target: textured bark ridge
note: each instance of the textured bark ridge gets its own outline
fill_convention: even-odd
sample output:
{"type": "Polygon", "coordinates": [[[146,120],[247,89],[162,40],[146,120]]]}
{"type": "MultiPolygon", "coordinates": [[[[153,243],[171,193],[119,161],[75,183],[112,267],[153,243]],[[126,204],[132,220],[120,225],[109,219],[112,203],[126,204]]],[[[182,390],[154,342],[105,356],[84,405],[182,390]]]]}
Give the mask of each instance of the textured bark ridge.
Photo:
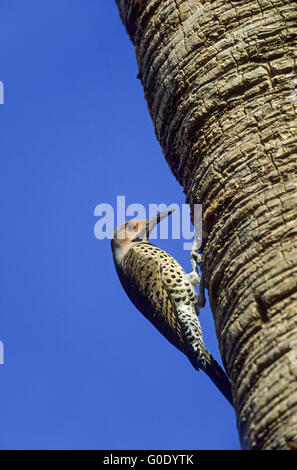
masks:
{"type": "Polygon", "coordinates": [[[156,132],[171,170],[185,189],[188,203],[203,203],[205,272],[222,358],[232,381],[238,427],[243,449],[297,449],[297,174],[297,98],[292,83],[297,76],[297,2],[292,0],[220,0],[216,1],[182,0],[117,0],[122,19],[135,46],[140,78],[156,132]]]}

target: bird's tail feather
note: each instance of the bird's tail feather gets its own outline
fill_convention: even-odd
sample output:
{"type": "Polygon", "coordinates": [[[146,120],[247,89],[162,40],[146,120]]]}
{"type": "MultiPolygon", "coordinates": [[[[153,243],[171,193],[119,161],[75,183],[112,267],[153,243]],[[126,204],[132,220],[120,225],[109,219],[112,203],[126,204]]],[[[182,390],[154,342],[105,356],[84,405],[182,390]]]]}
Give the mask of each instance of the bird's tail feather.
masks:
{"type": "Polygon", "coordinates": [[[225,372],[224,372],[222,368],[212,356],[205,350],[206,353],[205,360],[201,361],[201,359],[197,361],[191,361],[195,368],[203,370],[209,377],[216,386],[229,402],[233,407],[233,401],[231,387],[231,383],[225,372]]]}

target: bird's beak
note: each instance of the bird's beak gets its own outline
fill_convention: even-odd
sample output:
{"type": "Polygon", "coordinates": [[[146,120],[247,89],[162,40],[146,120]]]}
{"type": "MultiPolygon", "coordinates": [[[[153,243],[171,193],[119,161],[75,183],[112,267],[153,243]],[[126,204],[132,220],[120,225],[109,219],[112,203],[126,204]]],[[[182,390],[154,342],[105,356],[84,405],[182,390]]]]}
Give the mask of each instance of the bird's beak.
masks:
{"type": "Polygon", "coordinates": [[[170,210],[164,211],[154,216],[149,219],[147,219],[143,229],[142,230],[139,234],[140,239],[142,234],[142,238],[147,238],[148,240],[150,233],[157,224],[162,220],[167,217],[174,212],[175,208],[170,210]]]}

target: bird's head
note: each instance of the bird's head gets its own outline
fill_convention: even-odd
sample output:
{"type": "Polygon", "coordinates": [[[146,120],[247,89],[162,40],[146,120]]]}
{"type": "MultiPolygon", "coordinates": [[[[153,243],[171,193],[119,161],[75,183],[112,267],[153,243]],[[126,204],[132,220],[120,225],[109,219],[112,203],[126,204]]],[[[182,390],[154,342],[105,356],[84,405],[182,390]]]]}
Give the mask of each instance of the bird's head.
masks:
{"type": "Polygon", "coordinates": [[[133,246],[137,243],[142,243],[148,241],[149,235],[153,228],[163,219],[171,214],[175,210],[171,209],[160,213],[148,219],[133,219],[126,222],[119,226],[115,231],[113,235],[113,239],[111,241],[111,245],[114,258],[117,263],[120,264],[122,259],[133,246]]]}

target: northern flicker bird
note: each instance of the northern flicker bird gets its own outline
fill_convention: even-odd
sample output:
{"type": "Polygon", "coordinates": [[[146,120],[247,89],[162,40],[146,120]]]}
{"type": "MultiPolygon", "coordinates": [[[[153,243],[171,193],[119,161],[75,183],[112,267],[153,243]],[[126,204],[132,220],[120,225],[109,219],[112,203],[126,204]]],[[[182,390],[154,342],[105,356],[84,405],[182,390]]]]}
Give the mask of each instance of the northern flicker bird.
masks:
{"type": "Polygon", "coordinates": [[[191,261],[193,272],[187,274],[175,259],[164,251],[148,242],[150,231],[162,220],[174,211],[166,211],[146,220],[130,220],[117,228],[111,242],[114,261],[117,273],[123,287],[131,301],[136,307],[169,341],[187,356],[196,370],[203,370],[232,405],[232,398],[230,381],[220,366],[206,349],[203,342],[201,327],[198,318],[199,309],[203,303],[203,295],[197,296],[194,287],[200,280],[197,268],[199,254],[192,249],[191,256],[191,261]]]}

